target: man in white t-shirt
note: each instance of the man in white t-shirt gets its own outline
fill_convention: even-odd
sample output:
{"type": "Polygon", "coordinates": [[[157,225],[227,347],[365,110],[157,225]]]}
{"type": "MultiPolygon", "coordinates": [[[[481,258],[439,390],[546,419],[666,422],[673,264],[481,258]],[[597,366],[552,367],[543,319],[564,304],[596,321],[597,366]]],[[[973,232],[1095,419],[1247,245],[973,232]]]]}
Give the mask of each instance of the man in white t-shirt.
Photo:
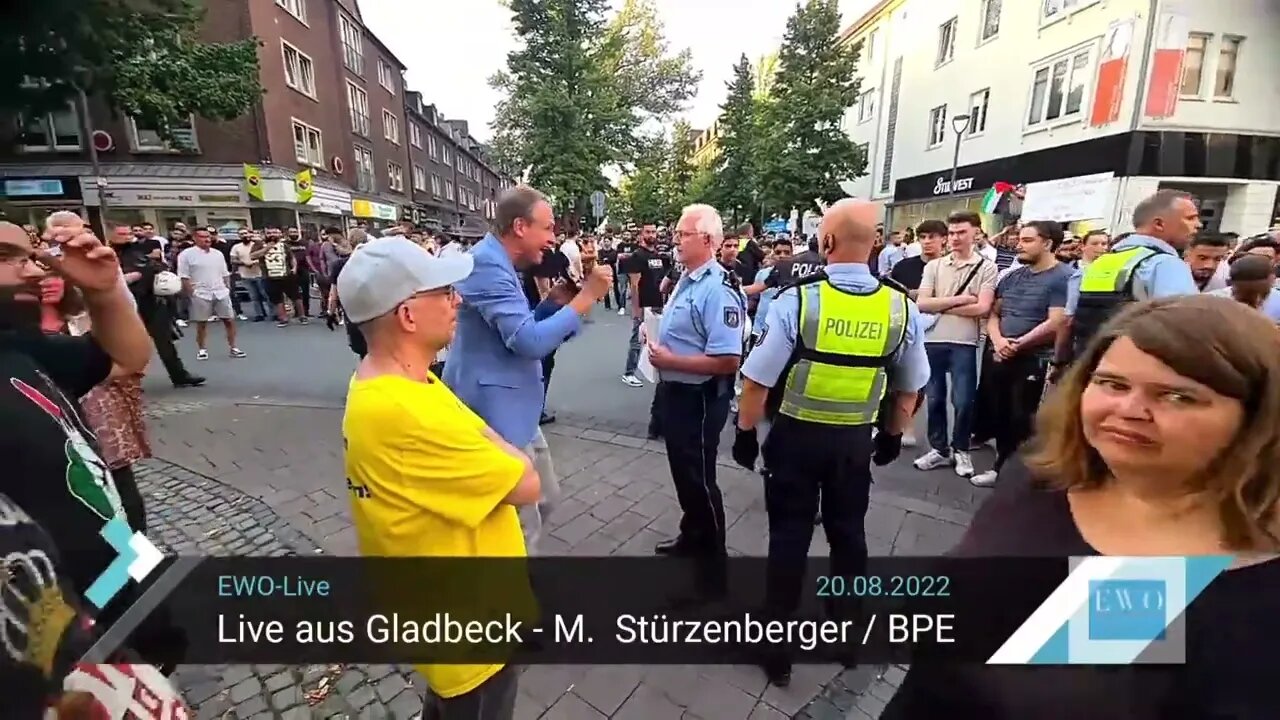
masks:
{"type": "Polygon", "coordinates": [[[583,279],[583,270],[580,247],[575,237],[569,236],[561,245],[559,250],[569,261],[569,273],[573,280],[580,283],[583,279]]]}
{"type": "Polygon", "coordinates": [[[223,254],[212,248],[212,238],[207,229],[200,228],[193,232],[194,245],[180,252],[177,259],[178,276],[182,279],[184,293],[190,297],[190,321],[197,324],[196,341],[198,349],[197,360],[207,360],[209,356],[206,348],[207,326],[214,318],[221,319],[225,329],[230,356],[234,358],[244,358],[246,354],[236,346],[236,335],[235,316],[231,301],[230,274],[223,254]]]}

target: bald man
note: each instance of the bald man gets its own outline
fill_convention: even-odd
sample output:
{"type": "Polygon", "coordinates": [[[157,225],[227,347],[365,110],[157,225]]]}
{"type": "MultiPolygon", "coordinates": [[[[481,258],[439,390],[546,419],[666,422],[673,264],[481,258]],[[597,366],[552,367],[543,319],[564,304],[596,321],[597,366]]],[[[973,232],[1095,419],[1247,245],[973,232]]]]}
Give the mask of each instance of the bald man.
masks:
{"type": "MultiPolygon", "coordinates": [[[[866,201],[842,200],[828,209],[819,227],[819,251],[826,267],[786,287],[770,305],[757,344],[744,365],[735,459],[751,455],[752,429],[766,424],[763,452],[769,535],[766,605],[769,613],[779,620],[792,616],[798,607],[820,497],[823,527],[830,545],[831,573],[843,576],[863,574],[868,563],[863,520],[868,507],[872,461],[881,466],[896,459],[918,392],[928,382],[929,370],[917,308],[902,291],[882,284],[867,266],[876,236],[877,209],[866,201]]],[[[782,687],[790,680],[791,655],[781,648],[761,662],[771,682],[782,687]]],[[[836,611],[847,619],[855,619],[857,607],[842,607],[836,611]]]]}

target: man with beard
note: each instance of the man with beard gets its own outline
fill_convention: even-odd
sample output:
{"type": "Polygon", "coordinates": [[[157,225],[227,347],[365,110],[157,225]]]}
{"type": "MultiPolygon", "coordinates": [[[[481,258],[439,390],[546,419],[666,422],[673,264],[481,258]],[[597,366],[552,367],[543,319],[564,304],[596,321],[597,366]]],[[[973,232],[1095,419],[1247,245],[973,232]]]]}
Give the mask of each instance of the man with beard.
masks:
{"type": "Polygon", "coordinates": [[[1193,278],[1202,292],[1214,290],[1208,285],[1218,272],[1220,264],[1226,259],[1230,251],[1227,239],[1221,235],[1213,234],[1206,234],[1193,237],[1183,254],[1183,258],[1191,272],[1193,278]]]}
{"type": "Polygon", "coordinates": [[[292,256],[295,272],[293,279],[296,283],[295,293],[293,297],[295,314],[301,324],[308,324],[310,311],[310,288],[313,271],[308,258],[308,249],[309,239],[304,239],[297,227],[289,227],[286,232],[286,239],[287,247],[292,256]]]}
{"type": "Polygon", "coordinates": [[[157,273],[165,269],[164,262],[154,256],[155,248],[150,240],[137,240],[126,225],[116,225],[110,238],[110,242],[118,257],[129,291],[133,294],[139,315],[142,319],[165,369],[175,387],[197,387],[205,383],[205,378],[191,374],[185,367],[174,346],[172,320],[169,305],[164,298],[158,298],[154,291],[154,280],[157,273]]]}
{"type": "MultiPolygon", "coordinates": [[[[65,561],[65,572],[74,589],[83,595],[119,554],[100,534],[110,520],[132,525],[123,508],[144,505],[135,485],[118,485],[98,452],[95,439],[80,414],[76,400],[106,379],[114,367],[122,374],[142,373],[150,360],[153,345],[123,281],[116,253],[100,242],[76,216],[52,218],[45,234],[46,248],[37,251],[19,226],[0,222],[0,372],[9,379],[0,384],[0,412],[6,430],[0,437],[0,451],[8,463],[0,478],[0,490],[48,531],[65,561]],[[81,293],[92,322],[91,334],[80,336],[44,335],[40,329],[40,280],[52,270],[81,293]]],[[[105,627],[130,602],[118,597],[97,620],[105,627]]],[[[135,635],[134,648],[147,652],[135,635]]]]}

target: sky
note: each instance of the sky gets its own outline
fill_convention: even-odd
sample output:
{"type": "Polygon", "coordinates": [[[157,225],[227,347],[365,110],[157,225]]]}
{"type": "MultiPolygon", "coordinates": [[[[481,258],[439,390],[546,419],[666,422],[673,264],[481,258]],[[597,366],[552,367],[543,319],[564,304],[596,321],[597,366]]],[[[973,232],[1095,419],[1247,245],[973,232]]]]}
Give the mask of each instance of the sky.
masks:
{"type": "MultiPolygon", "coordinates": [[[[468,120],[471,134],[483,143],[491,139],[489,125],[501,96],[487,85],[488,78],[506,65],[507,54],[517,47],[508,10],[495,0],[358,0],[364,22],[409,68],[406,77],[408,88],[422,93],[426,103],[433,103],[447,118],[468,120]]],[[[683,117],[695,128],[706,128],[718,115],[734,65],[744,51],[754,62],[780,45],[787,18],[795,11],[795,0],[653,0],[665,25],[665,33],[672,52],[685,48],[692,49],[694,66],[703,73],[697,93],[683,117]]],[[[873,4],[875,0],[840,0],[845,25],[873,4]]]]}

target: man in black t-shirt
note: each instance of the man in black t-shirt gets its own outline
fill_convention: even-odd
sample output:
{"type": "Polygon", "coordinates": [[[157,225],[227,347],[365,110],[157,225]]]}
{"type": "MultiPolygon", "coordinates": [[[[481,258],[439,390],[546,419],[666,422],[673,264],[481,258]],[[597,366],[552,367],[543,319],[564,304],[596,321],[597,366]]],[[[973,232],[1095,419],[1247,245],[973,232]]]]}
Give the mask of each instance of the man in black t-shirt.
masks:
{"type": "Polygon", "coordinates": [[[752,283],[756,275],[763,264],[766,254],[754,235],[754,227],[749,221],[738,226],[736,234],[738,239],[737,256],[739,277],[742,285],[746,286],[752,283]]]}
{"type": "MultiPolygon", "coordinates": [[[[545,249],[538,264],[522,272],[522,288],[532,311],[545,298],[553,285],[560,281],[571,282],[569,258],[559,249],[559,244],[554,248],[545,249]]],[[[547,424],[555,421],[555,415],[547,411],[545,399],[555,364],[555,350],[541,360],[544,390],[544,407],[539,424],[547,424]]]]}
{"type": "Polygon", "coordinates": [[[642,387],[644,383],[635,375],[641,351],[640,329],[643,323],[645,309],[660,311],[664,303],[660,285],[672,266],[670,260],[655,251],[656,230],[653,225],[645,225],[638,239],[637,247],[621,264],[621,270],[627,274],[630,291],[630,304],[632,319],[632,326],[625,368],[621,380],[630,387],[642,387]]]}
{"type": "MultiPolygon", "coordinates": [[[[152,343],[123,281],[117,257],[80,222],[64,220],[47,231],[46,244],[60,248],[61,256],[34,250],[26,233],[16,225],[0,222],[0,373],[9,379],[0,385],[0,455],[7,464],[0,476],[0,492],[8,496],[48,531],[66,562],[65,571],[76,591],[83,594],[119,554],[100,534],[109,520],[119,519],[138,532],[145,531],[145,513],[140,493],[125,477],[115,478],[99,454],[96,439],[81,415],[76,400],[107,379],[115,364],[124,374],[142,373],[152,356],[152,343]],[[91,334],[79,337],[44,335],[40,330],[40,280],[47,274],[43,267],[50,267],[81,293],[93,324],[91,334]]],[[[98,619],[105,627],[129,602],[117,598],[98,619]]]]}
{"type": "Polygon", "coordinates": [[[948,232],[946,224],[938,220],[927,220],[919,224],[916,232],[919,242],[921,255],[904,258],[896,263],[888,276],[908,289],[911,298],[915,299],[922,280],[925,265],[930,261],[942,256],[948,232]]]}

